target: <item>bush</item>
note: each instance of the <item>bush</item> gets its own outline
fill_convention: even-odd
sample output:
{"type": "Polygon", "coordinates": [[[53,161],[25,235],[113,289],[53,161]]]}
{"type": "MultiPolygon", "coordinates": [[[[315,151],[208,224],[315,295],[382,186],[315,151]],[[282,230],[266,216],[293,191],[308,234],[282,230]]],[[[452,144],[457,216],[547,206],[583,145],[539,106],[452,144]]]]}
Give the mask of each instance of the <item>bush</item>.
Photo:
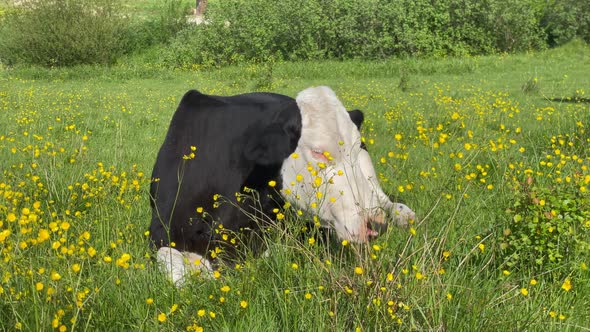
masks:
{"type": "Polygon", "coordinates": [[[402,57],[413,56],[477,55],[498,52],[511,52],[542,48],[545,46],[545,32],[540,26],[541,9],[534,5],[538,0],[489,0],[485,1],[463,0],[453,0],[442,2],[423,0],[366,1],[361,3],[345,0],[279,1],[257,0],[244,1],[236,0],[227,0],[211,6],[208,14],[209,24],[189,28],[177,36],[165,54],[165,61],[175,66],[200,65],[221,65],[244,61],[262,61],[270,57],[282,60],[292,60],[326,58],[341,59],[359,58],[370,59],[380,59],[392,56],[402,57]]]}
{"type": "Polygon", "coordinates": [[[6,13],[0,32],[0,57],[9,64],[18,63],[36,64],[48,66],[62,66],[89,63],[112,63],[125,49],[125,41],[121,37],[125,31],[125,18],[120,15],[120,11],[115,0],[56,0],[52,1],[30,0],[6,13]]]}
{"type": "Polygon", "coordinates": [[[166,0],[160,9],[161,14],[155,19],[132,18],[122,8],[120,0],[29,0],[5,13],[0,26],[0,60],[9,64],[21,63],[48,66],[69,66],[81,64],[112,64],[123,54],[145,49],[143,48],[168,41],[186,26],[185,14],[186,8],[181,0],[166,0]]]}
{"type": "Polygon", "coordinates": [[[507,52],[524,51],[544,48],[546,46],[545,41],[545,35],[539,24],[540,20],[541,12],[535,5],[537,1],[533,0],[498,0],[494,1],[489,1],[490,7],[490,19],[486,22],[485,31],[493,31],[495,48],[498,52],[507,52]]]}
{"type": "Polygon", "coordinates": [[[179,0],[166,0],[161,2],[156,10],[160,13],[157,17],[142,18],[140,17],[132,17],[128,24],[126,34],[127,48],[129,52],[143,52],[145,48],[155,45],[167,44],[176,36],[178,32],[186,28],[188,24],[185,15],[188,11],[188,7],[185,1],[179,0]]]}
{"type": "Polygon", "coordinates": [[[503,52],[519,52],[563,44],[577,35],[590,42],[590,2],[579,0],[550,1],[538,0],[454,0],[442,1],[420,0],[376,0],[357,2],[346,0],[273,1],[265,0],[224,0],[210,4],[207,14],[207,24],[188,26],[185,16],[187,3],[182,0],[167,0],[161,3],[158,17],[139,17],[134,13],[124,13],[118,0],[28,0],[0,15],[0,63],[7,64],[23,63],[50,66],[64,66],[80,64],[110,64],[126,53],[138,53],[155,45],[165,45],[157,60],[174,67],[217,66],[241,62],[264,62],[270,60],[355,59],[382,59],[387,57],[478,55],[503,52]]]}
{"type": "Polygon", "coordinates": [[[552,1],[544,8],[544,12],[541,21],[541,26],[547,34],[547,42],[550,47],[562,45],[573,39],[574,37],[578,36],[590,43],[590,2],[583,0],[564,0],[560,1],[552,1]]]}

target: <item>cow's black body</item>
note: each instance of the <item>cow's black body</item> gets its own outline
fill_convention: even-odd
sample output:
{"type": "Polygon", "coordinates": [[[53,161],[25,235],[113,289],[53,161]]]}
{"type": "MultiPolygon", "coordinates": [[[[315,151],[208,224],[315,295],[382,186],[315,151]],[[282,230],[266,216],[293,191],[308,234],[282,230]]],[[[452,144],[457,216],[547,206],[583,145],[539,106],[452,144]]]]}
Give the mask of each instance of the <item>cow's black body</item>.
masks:
{"type": "Polygon", "coordinates": [[[283,95],[264,93],[253,93],[228,97],[208,96],[193,90],[186,93],[172,119],[167,135],[158,155],[153,171],[150,192],[152,200],[152,220],[150,228],[150,236],[154,247],[174,247],[179,250],[191,252],[206,256],[213,246],[220,242],[219,224],[226,230],[236,231],[247,229],[260,230],[260,223],[274,215],[273,210],[281,205],[282,201],[278,191],[281,187],[280,171],[283,162],[296,148],[301,132],[301,114],[294,99],[283,95]],[[238,201],[235,193],[244,192],[245,186],[258,192],[259,203],[253,204],[251,199],[238,201]],[[182,159],[191,153],[191,146],[196,147],[194,159],[182,159]],[[278,184],[273,188],[268,183],[273,179],[278,184]],[[203,209],[205,213],[197,213],[198,206],[203,209]],[[220,197],[214,201],[216,193],[220,197]]]}

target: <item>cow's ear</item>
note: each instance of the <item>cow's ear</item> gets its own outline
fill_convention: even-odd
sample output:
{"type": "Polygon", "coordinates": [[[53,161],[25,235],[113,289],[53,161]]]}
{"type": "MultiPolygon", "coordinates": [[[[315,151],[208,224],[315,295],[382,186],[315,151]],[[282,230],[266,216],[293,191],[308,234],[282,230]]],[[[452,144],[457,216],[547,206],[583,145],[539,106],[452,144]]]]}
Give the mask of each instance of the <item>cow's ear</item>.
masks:
{"type": "Polygon", "coordinates": [[[353,111],[348,111],[348,113],[352,121],[356,126],[359,131],[360,131],[362,123],[363,123],[364,119],[364,114],[359,110],[351,110],[353,111]]]}
{"type": "Polygon", "coordinates": [[[297,105],[294,101],[290,101],[282,104],[274,119],[270,123],[255,131],[256,133],[246,143],[244,152],[246,160],[252,161],[257,164],[266,166],[275,165],[280,165],[288,156],[296,150],[301,133],[301,116],[297,105]]]}
{"type": "Polygon", "coordinates": [[[248,160],[260,165],[268,166],[281,164],[294,150],[289,133],[288,135],[280,124],[273,124],[264,129],[264,130],[250,139],[246,144],[244,152],[245,153],[244,157],[248,160]]]}

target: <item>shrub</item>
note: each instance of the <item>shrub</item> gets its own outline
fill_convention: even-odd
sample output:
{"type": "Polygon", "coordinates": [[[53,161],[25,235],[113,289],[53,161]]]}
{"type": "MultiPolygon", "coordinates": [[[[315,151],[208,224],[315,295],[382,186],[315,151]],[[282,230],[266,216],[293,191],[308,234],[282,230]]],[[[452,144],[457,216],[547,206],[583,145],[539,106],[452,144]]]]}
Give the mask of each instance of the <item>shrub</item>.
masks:
{"type": "Polygon", "coordinates": [[[187,2],[180,0],[166,0],[161,2],[155,10],[161,14],[155,17],[131,17],[126,32],[127,50],[131,52],[143,52],[146,47],[162,44],[167,44],[176,36],[178,32],[186,28],[188,24],[185,15],[188,10],[187,2]]]}
{"type": "Polygon", "coordinates": [[[49,66],[62,66],[89,63],[112,63],[125,49],[125,40],[121,38],[125,31],[125,19],[120,13],[117,0],[56,0],[52,1],[30,0],[6,13],[0,29],[0,57],[9,64],[21,62],[49,66]]]}
{"type": "Polygon", "coordinates": [[[368,59],[380,59],[392,56],[434,56],[478,54],[487,54],[495,52],[511,52],[542,48],[545,46],[545,33],[539,24],[542,11],[536,4],[537,0],[489,0],[485,1],[457,0],[438,2],[423,0],[366,1],[361,3],[344,0],[306,1],[287,0],[281,1],[255,0],[246,1],[228,0],[212,5],[208,13],[209,24],[189,28],[178,35],[165,53],[165,61],[172,65],[181,66],[196,64],[208,66],[247,61],[260,61],[270,57],[282,60],[292,60],[326,58],[341,59],[361,58],[368,59]]]}
{"type": "Polygon", "coordinates": [[[590,41],[590,2],[579,0],[550,1],[532,0],[455,0],[441,1],[419,0],[376,0],[357,2],[346,0],[273,1],[265,0],[227,0],[211,3],[207,13],[207,24],[189,26],[185,18],[187,2],[182,0],[167,0],[160,3],[157,17],[140,17],[135,13],[124,13],[118,0],[26,0],[22,5],[0,14],[0,63],[12,64],[21,63],[60,66],[95,63],[107,64],[115,62],[122,54],[140,52],[154,45],[165,45],[157,60],[176,67],[217,66],[241,62],[265,62],[269,59],[275,60],[352,59],[381,59],[390,57],[476,55],[504,52],[519,52],[563,44],[577,35],[590,41]]]}
{"type": "Polygon", "coordinates": [[[541,49],[545,47],[545,36],[539,24],[541,12],[536,5],[536,0],[489,0],[490,8],[488,21],[485,22],[485,31],[491,31],[495,39],[495,47],[497,51],[504,52],[527,51],[525,50],[541,49]]]}
{"type": "Polygon", "coordinates": [[[7,12],[4,20],[0,22],[0,59],[10,64],[22,63],[49,66],[68,66],[82,64],[110,64],[118,60],[121,55],[139,51],[156,44],[164,44],[173,38],[178,32],[187,26],[186,18],[187,4],[181,0],[167,0],[160,3],[156,9],[160,14],[155,17],[142,17],[134,13],[126,13],[118,0],[56,0],[52,1],[36,0],[29,0],[7,12]]]}
{"type": "Polygon", "coordinates": [[[583,0],[563,0],[561,1],[551,1],[544,7],[544,11],[540,23],[546,34],[547,38],[547,42],[550,47],[562,45],[573,39],[574,37],[578,36],[590,43],[590,2],[583,0]]]}

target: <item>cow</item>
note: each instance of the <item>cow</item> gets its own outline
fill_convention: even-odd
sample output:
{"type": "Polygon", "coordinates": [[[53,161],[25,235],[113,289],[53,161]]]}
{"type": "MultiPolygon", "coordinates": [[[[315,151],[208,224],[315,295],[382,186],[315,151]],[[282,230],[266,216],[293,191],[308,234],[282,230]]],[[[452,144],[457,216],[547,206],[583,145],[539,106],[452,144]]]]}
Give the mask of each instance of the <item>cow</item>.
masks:
{"type": "Polygon", "coordinates": [[[218,250],[224,251],[225,257],[237,257],[236,246],[228,242],[228,233],[249,234],[245,238],[257,238],[263,228],[281,221],[285,217],[280,211],[286,202],[317,217],[322,227],[332,229],[339,239],[360,243],[369,241],[385,231],[390,220],[400,225],[406,225],[416,214],[404,204],[392,202],[380,187],[371,159],[361,139],[360,128],[364,119],[362,110],[347,111],[334,92],[329,87],[322,86],[304,89],[295,98],[273,93],[250,93],[232,96],[206,95],[193,89],[185,94],[171,120],[167,134],[158,154],[153,170],[150,190],[152,213],[152,220],[149,231],[151,243],[157,251],[156,258],[159,264],[176,285],[182,285],[190,271],[210,272],[219,264],[218,250]]]}

